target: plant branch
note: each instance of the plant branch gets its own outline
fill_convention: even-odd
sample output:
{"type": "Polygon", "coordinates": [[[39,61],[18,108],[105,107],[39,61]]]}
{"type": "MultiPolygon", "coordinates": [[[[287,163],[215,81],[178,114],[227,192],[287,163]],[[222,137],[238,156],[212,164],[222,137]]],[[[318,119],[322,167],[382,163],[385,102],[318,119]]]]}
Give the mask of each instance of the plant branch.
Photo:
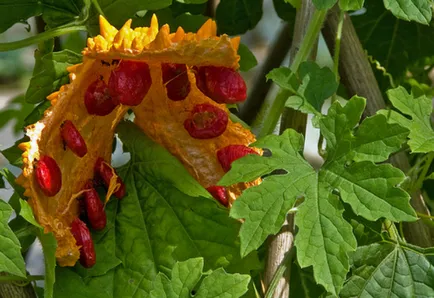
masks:
{"type": "MultiPolygon", "coordinates": [[[[339,71],[342,82],[346,87],[350,96],[357,95],[367,98],[367,104],[365,112],[365,116],[373,115],[379,110],[385,108],[385,102],[369,61],[364,50],[349,16],[345,13],[344,18],[344,24],[342,32],[342,41],[340,55],[339,71]]],[[[434,235],[433,231],[421,221],[411,223],[404,223],[405,232],[405,237],[409,242],[422,247],[429,247],[433,245],[433,239],[434,235]]],[[[339,17],[340,13],[339,9],[336,5],[330,12],[326,20],[323,32],[324,37],[331,53],[334,53],[335,40],[337,29],[339,25],[339,17]]],[[[419,190],[412,193],[410,202],[416,211],[424,214],[429,215],[429,211],[419,190]]],[[[408,158],[403,151],[391,157],[391,163],[406,173],[410,170],[408,158]]]]}
{"type": "MultiPolygon", "coordinates": [[[[281,230],[277,235],[269,237],[268,252],[268,256],[264,276],[265,284],[271,288],[277,283],[275,291],[267,290],[267,298],[289,297],[290,293],[290,265],[284,266],[291,263],[291,257],[293,253],[294,235],[294,214],[288,214],[285,222],[281,230]],[[289,260],[285,260],[288,256],[289,260]]],[[[294,38],[290,53],[291,69],[294,73],[297,72],[299,65],[310,57],[312,52],[316,54],[316,44],[319,32],[326,15],[325,11],[316,11],[311,0],[303,0],[300,8],[297,12],[294,31],[294,38]]],[[[287,98],[291,95],[291,91],[281,90],[273,103],[273,105],[264,125],[269,125],[261,130],[262,134],[269,133],[273,131],[282,112],[287,98]]],[[[296,117],[297,121],[291,123],[293,127],[305,134],[306,120],[306,116],[298,112],[297,113],[303,117],[296,117]]],[[[281,124],[281,129],[286,126],[281,124]]]]}
{"type": "Polygon", "coordinates": [[[91,0],[92,3],[98,13],[99,14],[103,16],[104,16],[104,13],[101,8],[98,2],[98,0],[91,0]]]}
{"type": "Polygon", "coordinates": [[[285,23],[280,29],[269,51],[265,60],[258,71],[253,83],[247,100],[240,108],[240,118],[244,120],[247,124],[252,124],[257,116],[266,97],[272,85],[272,80],[267,81],[265,77],[271,70],[280,66],[288,52],[292,43],[291,38],[292,33],[289,25],[285,23]]]}
{"type": "Polygon", "coordinates": [[[87,31],[87,27],[82,25],[74,25],[76,26],[61,27],[49,30],[38,34],[34,36],[17,41],[5,43],[0,43],[0,52],[2,52],[14,50],[34,44],[56,37],[66,34],[78,31],[87,31]]]}

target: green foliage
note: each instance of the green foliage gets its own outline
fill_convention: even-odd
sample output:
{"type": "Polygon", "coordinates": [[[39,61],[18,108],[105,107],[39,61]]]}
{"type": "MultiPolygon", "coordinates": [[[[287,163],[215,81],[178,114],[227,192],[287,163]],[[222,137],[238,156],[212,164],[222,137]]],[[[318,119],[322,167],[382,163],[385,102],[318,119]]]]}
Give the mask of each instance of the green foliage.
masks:
{"type": "Polygon", "coordinates": [[[316,281],[333,294],[339,293],[348,270],[348,253],[356,248],[356,244],[351,225],[342,217],[343,207],[339,197],[346,203],[350,204],[354,213],[369,220],[376,220],[383,217],[395,221],[404,221],[415,220],[415,214],[408,202],[409,198],[408,194],[396,186],[404,180],[404,174],[399,170],[389,165],[377,165],[373,162],[382,162],[392,153],[398,150],[408,134],[406,130],[395,124],[387,124],[385,117],[379,115],[368,118],[362,123],[357,131],[352,131],[359,121],[365,106],[365,99],[354,97],[343,107],[338,103],[333,104],[327,115],[322,117],[319,122],[321,132],[327,142],[327,158],[322,168],[317,172],[304,160],[301,154],[304,142],[303,138],[294,131],[288,130],[280,136],[270,135],[252,145],[271,150],[271,158],[251,155],[234,162],[231,170],[223,178],[220,184],[229,185],[239,182],[247,182],[271,173],[275,170],[283,169],[287,174],[266,176],[260,185],[246,190],[233,205],[230,215],[235,218],[245,220],[240,231],[241,251],[243,255],[256,249],[269,234],[274,234],[278,232],[289,209],[298,205],[297,198],[303,197],[304,201],[297,207],[296,224],[299,230],[295,242],[298,251],[297,258],[301,267],[313,266],[316,281]],[[380,131],[375,141],[378,148],[373,151],[369,151],[371,140],[363,131],[379,122],[386,130],[380,131]],[[390,137],[390,131],[396,132],[390,137]]]}
{"type": "Polygon", "coordinates": [[[69,50],[65,50],[57,52],[49,52],[45,54],[37,50],[35,54],[36,63],[34,68],[33,75],[26,93],[26,101],[30,103],[39,103],[45,100],[48,95],[57,90],[63,85],[69,83],[67,67],[68,67],[82,62],[82,56],[69,50]]]}
{"type": "Polygon", "coordinates": [[[247,286],[250,279],[249,275],[231,274],[227,274],[224,270],[220,268],[206,275],[199,287],[195,287],[203,274],[202,271],[204,264],[203,258],[193,258],[183,262],[177,262],[174,266],[172,270],[170,279],[164,274],[160,272],[157,276],[154,282],[154,287],[149,296],[157,298],[162,297],[175,298],[190,297],[193,289],[195,293],[194,297],[204,298],[207,297],[241,297],[247,290],[247,286]]]}
{"type": "MultiPolygon", "coordinates": [[[[242,260],[239,254],[239,246],[237,235],[240,224],[228,217],[227,210],[221,207],[212,199],[204,197],[209,195],[188,173],[181,163],[163,148],[149,139],[132,123],[121,123],[118,127],[119,136],[123,143],[131,154],[131,161],[119,170],[126,184],[128,195],[121,201],[111,201],[106,208],[108,222],[106,230],[102,233],[93,233],[99,262],[90,270],[98,270],[90,280],[90,284],[104,283],[108,280],[106,286],[115,298],[122,295],[131,296],[138,291],[144,295],[149,295],[154,288],[153,282],[160,271],[168,276],[168,268],[172,268],[177,261],[183,261],[197,257],[203,258],[205,271],[224,267],[230,272],[246,273],[259,266],[254,253],[242,260]],[[123,263],[109,269],[104,263],[114,256],[123,263]],[[104,274],[100,266],[106,266],[104,274]]],[[[62,276],[56,280],[56,297],[66,297],[86,276],[71,273],[72,277],[65,281],[62,276]]],[[[82,293],[91,294],[94,289],[90,288],[82,293]]]]}
{"type": "Polygon", "coordinates": [[[0,252],[1,250],[0,259],[0,272],[6,272],[18,276],[22,277],[26,277],[26,274],[24,260],[21,254],[21,249],[20,244],[17,238],[11,229],[8,225],[8,221],[12,213],[12,208],[4,201],[0,200],[0,252]]]}
{"type": "Polygon", "coordinates": [[[257,62],[256,58],[252,52],[248,49],[248,47],[241,43],[240,43],[238,51],[238,53],[240,56],[240,62],[239,60],[240,67],[240,71],[247,71],[256,66],[257,62]]]}
{"type": "Polygon", "coordinates": [[[318,10],[323,10],[332,8],[333,6],[337,1],[338,0],[312,0],[313,3],[318,10]]]}
{"type": "MultiPolygon", "coordinates": [[[[384,8],[382,1],[374,0],[365,0],[366,13],[359,15],[355,15],[351,18],[361,41],[368,54],[373,56],[393,77],[396,83],[407,82],[407,70],[411,70],[411,76],[419,75],[421,83],[432,84],[428,77],[428,73],[434,57],[434,31],[432,27],[412,22],[408,22],[397,19],[390,12],[384,8]]],[[[380,75],[377,78],[383,91],[393,86],[390,85],[389,78],[385,78],[380,75]]],[[[410,3],[410,0],[396,1],[401,2],[410,3]]],[[[429,1],[416,1],[420,3],[429,1]]]]}
{"type": "Polygon", "coordinates": [[[262,17],[262,12],[263,0],[251,0],[248,2],[241,0],[221,0],[216,11],[216,20],[219,33],[226,33],[230,35],[242,34],[249,30],[253,29],[262,17]]]}
{"type": "Polygon", "coordinates": [[[352,257],[352,266],[353,274],[346,283],[339,297],[429,297],[434,296],[434,266],[427,257],[434,254],[433,249],[422,249],[404,245],[387,242],[382,243],[377,243],[367,246],[359,247],[352,257]]]}
{"type": "Polygon", "coordinates": [[[378,112],[388,117],[388,121],[392,123],[397,123],[403,127],[405,127],[410,131],[408,144],[413,153],[425,153],[434,151],[434,132],[431,125],[432,101],[424,95],[416,96],[413,94],[409,94],[402,86],[387,92],[389,99],[395,108],[399,110],[403,115],[407,115],[412,118],[410,119],[394,111],[389,111],[383,110],[378,112]]]}
{"type": "Polygon", "coordinates": [[[320,68],[316,63],[307,61],[301,64],[298,71],[297,76],[287,67],[282,67],[272,70],[266,77],[273,80],[280,87],[290,91],[295,95],[291,96],[286,102],[285,106],[307,113],[312,113],[318,116],[321,114],[321,108],[325,100],[335,93],[337,91],[338,87],[335,76],[331,70],[327,67],[320,68]]]}
{"type": "Polygon", "coordinates": [[[364,0],[339,0],[339,5],[340,9],[347,11],[353,10],[357,10],[362,8],[364,4],[364,0]]]}
{"type": "Polygon", "coordinates": [[[390,10],[395,16],[401,19],[408,21],[415,21],[425,25],[429,25],[432,17],[432,0],[425,1],[427,0],[384,0],[384,4],[386,9],[390,10]]]}

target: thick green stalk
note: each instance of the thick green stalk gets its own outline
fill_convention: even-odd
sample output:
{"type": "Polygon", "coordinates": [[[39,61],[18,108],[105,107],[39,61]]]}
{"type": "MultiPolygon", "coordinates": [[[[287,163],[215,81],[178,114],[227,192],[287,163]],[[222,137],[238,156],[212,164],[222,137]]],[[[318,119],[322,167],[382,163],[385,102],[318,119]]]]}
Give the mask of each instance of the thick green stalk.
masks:
{"type": "MultiPolygon", "coordinates": [[[[312,48],[317,40],[322,25],[325,19],[328,10],[315,10],[314,14],[313,14],[311,23],[310,23],[305,37],[301,45],[299,50],[291,64],[290,68],[293,73],[297,72],[299,67],[302,62],[307,60],[311,52],[312,48]]],[[[292,94],[290,90],[280,89],[277,96],[274,100],[270,109],[263,122],[263,125],[258,135],[260,137],[262,137],[272,133],[275,128],[283,110],[285,103],[288,98],[292,94]]]]}
{"type": "Polygon", "coordinates": [[[87,31],[87,27],[82,25],[75,25],[77,26],[62,27],[54,29],[49,30],[31,37],[21,40],[12,42],[4,43],[0,43],[0,52],[2,52],[14,50],[34,44],[56,37],[66,34],[78,31],[87,31]]]}

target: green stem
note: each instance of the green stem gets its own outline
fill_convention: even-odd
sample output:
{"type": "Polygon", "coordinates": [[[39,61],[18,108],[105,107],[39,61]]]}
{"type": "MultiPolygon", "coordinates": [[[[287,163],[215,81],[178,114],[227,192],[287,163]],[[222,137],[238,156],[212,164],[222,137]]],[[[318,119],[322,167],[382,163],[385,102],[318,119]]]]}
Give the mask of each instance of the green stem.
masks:
{"type": "Polygon", "coordinates": [[[411,192],[412,193],[420,189],[421,188],[426,177],[432,162],[433,162],[434,156],[434,152],[432,152],[428,154],[424,165],[422,169],[422,171],[418,178],[414,184],[414,185],[411,192]]]}
{"type": "Polygon", "coordinates": [[[0,276],[0,283],[5,282],[21,281],[25,281],[29,282],[39,280],[44,280],[44,276],[42,275],[29,275],[25,278],[17,276],[11,275],[6,275],[4,276],[0,276]]]}
{"type": "MultiPolygon", "coordinates": [[[[344,21],[345,11],[341,10],[340,9],[339,15],[339,19],[336,36],[335,42],[334,53],[333,61],[334,61],[333,67],[333,71],[335,75],[336,79],[337,83],[338,82],[340,81],[339,70],[339,61],[341,44],[342,32],[344,21]]],[[[336,101],[338,99],[337,98],[336,94],[333,94],[332,99],[332,103],[336,101]]]]}
{"type": "Polygon", "coordinates": [[[431,219],[429,220],[434,220],[434,216],[432,216],[418,212],[417,211],[417,215],[422,218],[431,219]]]}
{"type": "Polygon", "coordinates": [[[272,298],[275,290],[280,280],[284,274],[290,264],[290,261],[294,252],[294,248],[291,248],[285,255],[285,256],[277,269],[269,286],[265,294],[264,298],[272,298]]]}
{"type": "Polygon", "coordinates": [[[387,219],[385,220],[384,221],[384,225],[389,234],[390,238],[398,242],[401,238],[399,235],[399,233],[394,223],[391,221],[387,219]]]}
{"type": "MultiPolygon", "coordinates": [[[[297,73],[299,67],[302,62],[307,60],[316,41],[327,13],[327,10],[315,10],[314,14],[313,14],[311,23],[310,23],[307,31],[299,50],[296,55],[293,62],[291,64],[290,68],[293,74],[297,73]]],[[[292,92],[281,88],[274,100],[270,109],[264,120],[263,125],[258,135],[260,137],[262,137],[272,133],[275,128],[283,110],[285,103],[289,96],[291,96],[292,92]]]]}
{"type": "Polygon", "coordinates": [[[101,8],[98,2],[98,0],[91,0],[93,5],[97,11],[98,13],[99,14],[103,16],[105,16],[104,13],[101,8]]]}
{"type": "Polygon", "coordinates": [[[42,41],[66,34],[78,31],[87,31],[87,26],[77,25],[79,26],[62,27],[46,31],[31,37],[21,40],[12,42],[4,43],[0,43],[0,52],[2,52],[14,50],[34,44],[38,43],[42,41]]]}

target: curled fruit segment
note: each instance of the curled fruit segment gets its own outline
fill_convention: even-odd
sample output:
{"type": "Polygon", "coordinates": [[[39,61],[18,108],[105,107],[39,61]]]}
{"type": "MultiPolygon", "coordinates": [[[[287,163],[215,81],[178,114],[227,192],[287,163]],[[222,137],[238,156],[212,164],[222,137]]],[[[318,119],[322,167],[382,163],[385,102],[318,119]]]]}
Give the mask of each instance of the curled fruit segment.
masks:
{"type": "Polygon", "coordinates": [[[48,156],[42,156],[39,160],[35,165],[35,172],[36,180],[39,186],[45,195],[49,197],[55,196],[60,190],[62,185],[62,178],[61,171],[59,167],[54,159],[48,156]]]}
{"type": "Polygon", "coordinates": [[[87,217],[91,227],[96,230],[101,230],[105,228],[106,224],[106,216],[103,204],[98,195],[95,189],[93,188],[91,183],[86,184],[86,190],[84,194],[84,201],[87,217]]]}
{"type": "Polygon", "coordinates": [[[79,131],[76,128],[74,124],[69,120],[67,120],[62,123],[61,128],[61,136],[65,145],[74,153],[79,157],[83,157],[87,152],[87,147],[85,142],[79,131]]]}
{"type": "Polygon", "coordinates": [[[108,84],[109,90],[115,101],[128,106],[135,106],[140,104],[148,92],[152,82],[148,63],[136,61],[122,60],[116,69],[111,72],[108,84]]]}
{"type": "Polygon", "coordinates": [[[223,205],[227,207],[229,203],[228,200],[226,190],[226,188],[222,186],[211,186],[207,188],[207,191],[217,200],[223,205]]]}
{"type": "Polygon", "coordinates": [[[178,101],[183,100],[187,97],[190,91],[190,84],[187,72],[187,69],[185,64],[162,63],[162,73],[163,83],[166,89],[168,98],[174,101],[178,101]]]}
{"type": "Polygon", "coordinates": [[[231,68],[211,66],[204,66],[196,69],[196,80],[198,88],[206,95],[218,103],[232,104],[244,101],[246,98],[246,85],[243,79],[239,73],[231,68]]]}
{"type": "Polygon", "coordinates": [[[98,79],[89,85],[86,91],[84,101],[87,110],[89,114],[94,115],[101,116],[105,116],[109,114],[116,108],[117,104],[115,103],[110,95],[107,85],[104,81],[98,79]]]}
{"type": "Polygon", "coordinates": [[[191,117],[184,122],[184,127],[190,135],[192,137],[198,139],[208,139],[220,136],[226,129],[228,122],[228,117],[227,113],[223,110],[213,105],[209,104],[197,104],[193,109],[191,113],[191,117]]]}
{"type": "MultiPolygon", "coordinates": [[[[96,175],[102,179],[106,187],[109,188],[110,186],[110,182],[114,174],[117,175],[114,169],[105,162],[102,158],[98,158],[95,165],[95,171],[96,175]]],[[[117,178],[116,183],[120,185],[118,189],[114,194],[118,199],[122,199],[126,194],[126,190],[125,185],[119,176],[117,176],[117,178]]]]}
{"type": "Polygon", "coordinates": [[[93,242],[91,237],[90,232],[85,223],[78,218],[76,218],[72,223],[71,228],[71,232],[75,239],[78,246],[80,246],[80,262],[83,267],[88,268],[92,267],[96,262],[96,255],[93,242]]]}
{"type": "Polygon", "coordinates": [[[243,157],[248,154],[258,154],[255,150],[246,146],[242,145],[229,145],[217,151],[217,157],[224,171],[226,172],[230,170],[232,162],[238,159],[243,157]]]}

